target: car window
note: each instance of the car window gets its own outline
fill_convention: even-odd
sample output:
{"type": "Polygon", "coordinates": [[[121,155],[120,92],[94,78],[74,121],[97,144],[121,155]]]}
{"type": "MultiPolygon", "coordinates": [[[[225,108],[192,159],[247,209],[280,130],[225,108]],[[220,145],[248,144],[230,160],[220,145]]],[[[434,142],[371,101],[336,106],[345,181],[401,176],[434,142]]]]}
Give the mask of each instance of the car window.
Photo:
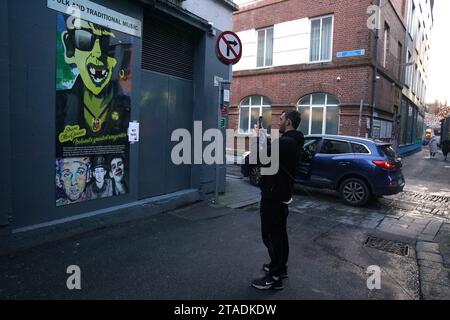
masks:
{"type": "Polygon", "coordinates": [[[317,139],[305,139],[304,145],[304,149],[309,151],[314,154],[316,151],[319,140],[317,139]]]}
{"type": "Polygon", "coordinates": [[[362,145],[363,144],[351,143],[352,151],[353,153],[358,154],[368,154],[370,153],[366,146],[362,145]]]}
{"type": "Polygon", "coordinates": [[[334,140],[325,139],[322,145],[321,152],[319,153],[326,154],[341,154],[350,153],[349,145],[347,142],[334,140]]]}
{"type": "Polygon", "coordinates": [[[395,151],[391,145],[383,145],[382,144],[381,149],[383,153],[384,154],[390,158],[397,158],[397,155],[395,151]]]}

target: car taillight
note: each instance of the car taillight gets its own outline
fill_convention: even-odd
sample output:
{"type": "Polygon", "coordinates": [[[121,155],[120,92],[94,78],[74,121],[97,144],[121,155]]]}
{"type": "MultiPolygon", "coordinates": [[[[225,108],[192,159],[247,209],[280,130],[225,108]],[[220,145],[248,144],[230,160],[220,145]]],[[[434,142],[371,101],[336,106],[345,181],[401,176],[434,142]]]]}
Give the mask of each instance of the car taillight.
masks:
{"type": "Polygon", "coordinates": [[[380,167],[387,170],[394,170],[396,167],[395,163],[391,161],[373,161],[373,163],[379,167],[380,167]]]}

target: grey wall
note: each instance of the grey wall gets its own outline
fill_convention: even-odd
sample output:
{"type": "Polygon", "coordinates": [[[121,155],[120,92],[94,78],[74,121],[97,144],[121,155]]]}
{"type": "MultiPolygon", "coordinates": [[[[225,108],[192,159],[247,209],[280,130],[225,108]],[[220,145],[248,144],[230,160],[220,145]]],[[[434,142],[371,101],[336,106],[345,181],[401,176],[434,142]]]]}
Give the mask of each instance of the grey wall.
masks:
{"type": "Polygon", "coordinates": [[[8,216],[12,213],[11,184],[11,161],[10,118],[10,91],[9,80],[10,76],[9,69],[9,35],[8,12],[8,0],[0,0],[0,85],[0,114],[3,116],[0,116],[0,150],[2,150],[0,160],[0,168],[2,168],[3,176],[0,182],[0,225],[5,225],[8,221],[8,216]]]}
{"type": "MultiPolygon", "coordinates": [[[[0,67],[4,70],[8,70],[8,45],[10,54],[9,58],[11,74],[1,72],[0,76],[3,84],[0,93],[2,97],[7,97],[10,91],[10,105],[7,99],[3,99],[0,112],[11,117],[0,117],[1,150],[11,150],[11,158],[2,159],[2,168],[10,169],[3,172],[13,172],[15,178],[3,177],[0,183],[1,198],[0,205],[0,217],[5,212],[13,211],[13,227],[16,228],[70,217],[76,215],[139,200],[139,179],[154,179],[151,173],[160,169],[161,161],[157,153],[149,153],[155,161],[140,162],[139,150],[142,146],[138,143],[130,146],[130,191],[127,195],[96,200],[60,207],[55,207],[55,77],[56,55],[56,11],[46,8],[46,1],[16,1],[0,0],[1,36],[0,67]],[[153,169],[147,172],[140,170],[145,166],[153,169]],[[8,78],[10,78],[10,90],[8,90],[8,78]]],[[[158,114],[174,119],[168,125],[165,139],[171,140],[169,131],[179,127],[192,127],[192,120],[203,120],[203,130],[217,127],[217,88],[213,85],[214,75],[227,78],[229,69],[215,57],[215,38],[203,32],[195,53],[195,73],[193,82],[169,80],[169,87],[177,93],[169,103],[174,108],[165,110],[161,107],[155,109],[158,114]],[[183,106],[183,100],[190,98],[193,103],[192,108],[179,112],[183,106]]],[[[168,174],[154,180],[153,190],[149,190],[148,195],[174,191],[187,187],[199,188],[205,198],[214,192],[215,166],[200,165],[187,168],[172,167],[166,162],[168,174]]],[[[131,119],[140,121],[144,132],[157,135],[157,129],[144,113],[140,114],[143,101],[146,97],[145,89],[150,96],[163,93],[158,87],[162,82],[158,82],[157,75],[150,75],[141,71],[141,40],[136,38],[133,51],[133,82],[131,119]]],[[[138,1],[96,1],[100,4],[143,21],[143,9],[138,1]]],[[[166,142],[155,140],[156,149],[166,142]]],[[[165,98],[161,97],[155,103],[161,102],[165,98]]]]}
{"type": "Polygon", "coordinates": [[[232,29],[232,14],[231,7],[222,0],[189,0],[181,3],[182,7],[187,10],[208,21],[213,21],[215,27],[224,31],[232,29]]]}
{"type": "MultiPolygon", "coordinates": [[[[203,131],[212,128],[218,128],[218,114],[219,110],[217,104],[218,88],[214,86],[214,76],[218,76],[228,80],[229,74],[229,67],[220,62],[215,53],[215,47],[217,38],[222,31],[216,30],[216,36],[211,36],[205,32],[195,56],[199,58],[196,62],[195,76],[197,80],[195,84],[195,93],[194,116],[195,121],[203,121],[203,131]],[[201,61],[200,57],[205,57],[205,61],[201,61]]],[[[215,189],[215,166],[200,165],[202,166],[193,166],[192,184],[200,189],[202,198],[210,198],[215,189]]],[[[225,170],[221,174],[222,187],[220,191],[223,192],[224,188],[225,170]]],[[[206,142],[203,147],[209,144],[206,142]]]]}
{"type": "Polygon", "coordinates": [[[172,131],[179,129],[192,130],[193,98],[193,82],[149,71],[143,70],[142,74],[140,108],[140,118],[141,128],[139,145],[140,149],[139,160],[139,198],[144,199],[150,197],[174,192],[191,188],[191,166],[186,164],[182,165],[174,165],[171,160],[171,150],[178,142],[171,142],[172,131]]]}

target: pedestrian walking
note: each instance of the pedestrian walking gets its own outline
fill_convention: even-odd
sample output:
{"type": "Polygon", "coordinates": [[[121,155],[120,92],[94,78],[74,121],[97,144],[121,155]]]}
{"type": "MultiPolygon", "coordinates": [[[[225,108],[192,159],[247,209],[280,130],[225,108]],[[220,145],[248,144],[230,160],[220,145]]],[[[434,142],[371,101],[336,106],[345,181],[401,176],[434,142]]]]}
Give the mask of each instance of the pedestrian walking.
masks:
{"type": "Polygon", "coordinates": [[[430,158],[435,158],[438,151],[438,146],[439,142],[437,137],[435,134],[431,139],[429,143],[430,154],[430,158]]]}
{"type": "Polygon", "coordinates": [[[287,218],[289,213],[288,206],[292,201],[293,184],[295,171],[300,159],[303,150],[304,138],[303,134],[297,130],[301,121],[301,117],[299,111],[286,111],[280,116],[279,130],[282,135],[279,141],[279,170],[275,175],[267,176],[262,176],[260,185],[262,198],[260,210],[261,222],[261,231],[263,243],[267,247],[270,259],[270,262],[263,265],[263,269],[266,273],[265,277],[252,281],[251,285],[256,288],[261,290],[270,289],[283,289],[283,279],[287,279],[287,265],[289,253],[289,245],[287,231],[287,218]]]}

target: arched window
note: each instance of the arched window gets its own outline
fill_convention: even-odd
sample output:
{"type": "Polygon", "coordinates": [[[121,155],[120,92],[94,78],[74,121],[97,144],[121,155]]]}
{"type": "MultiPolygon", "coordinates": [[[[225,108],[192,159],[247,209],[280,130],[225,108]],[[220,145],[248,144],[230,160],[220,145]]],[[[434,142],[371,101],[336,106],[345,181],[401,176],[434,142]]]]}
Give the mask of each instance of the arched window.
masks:
{"type": "Polygon", "coordinates": [[[267,132],[270,133],[271,125],[271,103],[269,99],[265,97],[261,96],[251,96],[244,99],[240,104],[240,110],[239,129],[240,133],[251,133],[253,129],[257,126],[259,118],[262,117],[262,124],[263,128],[267,129],[267,132]]]}
{"type": "Polygon", "coordinates": [[[339,109],[340,101],[334,96],[323,93],[315,93],[306,96],[299,100],[297,107],[302,116],[302,121],[299,129],[306,135],[313,134],[328,134],[337,135],[339,131],[339,109]]]}

